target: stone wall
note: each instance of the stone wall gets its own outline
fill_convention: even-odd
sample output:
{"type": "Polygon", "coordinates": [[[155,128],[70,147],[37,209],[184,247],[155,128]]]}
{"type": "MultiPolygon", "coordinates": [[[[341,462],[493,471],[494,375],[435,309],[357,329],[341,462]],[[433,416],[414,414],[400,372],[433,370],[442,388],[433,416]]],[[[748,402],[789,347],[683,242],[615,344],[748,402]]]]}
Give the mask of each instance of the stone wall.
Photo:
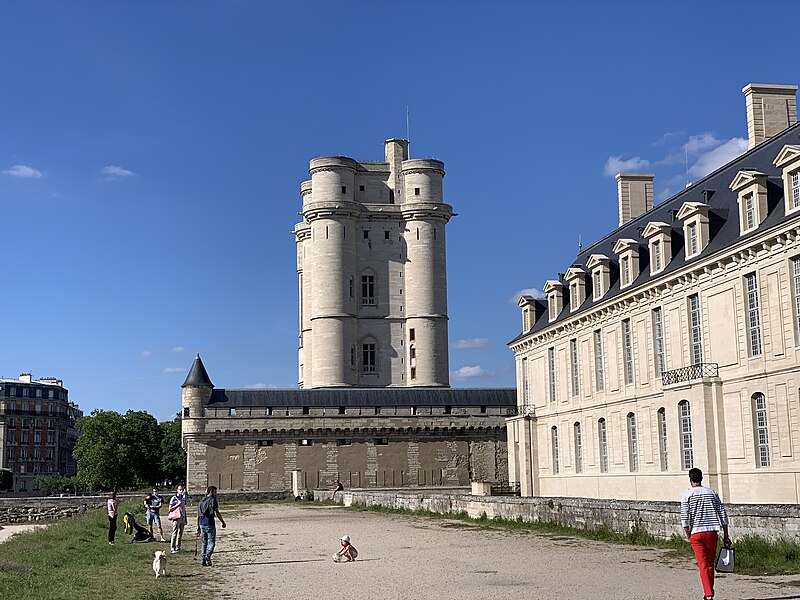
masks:
{"type": "Polygon", "coordinates": [[[105,508],[107,498],[98,496],[68,496],[66,497],[24,497],[0,498],[0,523],[9,524],[36,521],[48,521],[71,517],[80,514],[82,505],[86,504],[86,510],[105,508]]]}
{"type": "MultiPolygon", "coordinates": [[[[346,505],[355,503],[413,510],[421,509],[439,513],[465,513],[474,518],[480,518],[484,513],[489,519],[498,518],[528,522],[552,522],[567,526],[594,530],[604,527],[617,533],[626,533],[638,527],[661,539],[685,535],[679,521],[679,502],[622,501],[609,499],[520,497],[480,497],[458,492],[448,494],[391,490],[345,490],[338,499],[346,505]]],[[[725,506],[731,522],[730,534],[734,540],[748,534],[770,539],[800,539],[800,505],[764,505],[738,504],[725,506]]],[[[330,492],[322,490],[315,493],[315,498],[322,500],[330,499],[330,492]]]]}

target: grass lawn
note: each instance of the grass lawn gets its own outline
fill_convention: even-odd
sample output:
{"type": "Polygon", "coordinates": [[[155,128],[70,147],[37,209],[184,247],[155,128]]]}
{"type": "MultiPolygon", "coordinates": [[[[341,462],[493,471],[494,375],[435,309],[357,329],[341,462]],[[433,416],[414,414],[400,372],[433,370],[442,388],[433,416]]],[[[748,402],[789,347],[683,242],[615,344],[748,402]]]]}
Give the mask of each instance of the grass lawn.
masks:
{"type": "MultiPolygon", "coordinates": [[[[169,542],[131,543],[132,536],[126,535],[122,529],[122,514],[127,510],[132,511],[141,525],[145,519],[135,502],[127,502],[121,506],[115,546],[107,543],[108,520],[104,510],[91,511],[84,515],[52,523],[48,527],[17,535],[0,545],[0,598],[13,598],[17,600],[96,600],[100,598],[113,598],[117,600],[177,600],[195,597],[203,579],[198,561],[193,558],[195,544],[194,527],[190,522],[185,531],[182,553],[169,555],[169,542]],[[153,554],[157,549],[168,553],[167,575],[156,580],[152,567],[153,554]]],[[[172,526],[164,516],[163,525],[167,539],[172,526]]]]}

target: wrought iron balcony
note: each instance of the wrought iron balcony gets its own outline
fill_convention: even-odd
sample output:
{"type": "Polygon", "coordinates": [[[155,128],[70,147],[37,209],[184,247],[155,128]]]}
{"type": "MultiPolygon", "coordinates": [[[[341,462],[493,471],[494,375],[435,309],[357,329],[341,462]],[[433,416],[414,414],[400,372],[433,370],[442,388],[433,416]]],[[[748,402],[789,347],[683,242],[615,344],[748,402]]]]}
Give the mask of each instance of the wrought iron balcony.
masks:
{"type": "Polygon", "coordinates": [[[535,416],[535,409],[533,404],[522,404],[524,405],[508,408],[506,415],[511,417],[515,416],[526,416],[531,417],[535,416]]]}
{"type": "Polygon", "coordinates": [[[662,376],[662,384],[663,386],[699,379],[714,377],[718,377],[718,363],[698,363],[693,365],[664,372],[662,376]]]}

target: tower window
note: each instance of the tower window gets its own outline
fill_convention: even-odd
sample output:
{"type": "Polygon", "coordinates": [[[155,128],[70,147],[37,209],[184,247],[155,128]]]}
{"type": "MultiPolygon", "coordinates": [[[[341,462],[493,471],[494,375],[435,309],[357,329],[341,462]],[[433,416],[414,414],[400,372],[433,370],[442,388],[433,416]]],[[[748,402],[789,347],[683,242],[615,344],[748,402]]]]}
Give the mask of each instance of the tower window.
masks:
{"type": "Polygon", "coordinates": [[[384,239],[387,240],[391,239],[390,238],[390,231],[386,229],[384,233],[385,235],[384,239]]]}
{"type": "Polygon", "coordinates": [[[416,367],[411,367],[410,372],[410,378],[413,380],[417,379],[416,378],[416,367]]]}
{"type": "Polygon", "coordinates": [[[409,331],[409,339],[410,341],[414,341],[415,339],[415,330],[414,328],[410,328],[409,331]]]}
{"type": "Polygon", "coordinates": [[[364,192],[365,190],[365,186],[360,184],[359,189],[360,192],[364,192]]]}
{"type": "Polygon", "coordinates": [[[414,190],[415,196],[419,196],[420,194],[420,188],[418,187],[417,186],[414,190]]]}
{"type": "Polygon", "coordinates": [[[363,239],[368,240],[370,236],[369,234],[369,230],[365,229],[364,231],[363,229],[363,239]]]}
{"type": "Polygon", "coordinates": [[[362,358],[363,372],[368,373],[376,372],[376,343],[364,343],[362,346],[362,358]]]}
{"type": "Polygon", "coordinates": [[[342,186],[341,189],[342,194],[346,194],[347,193],[347,189],[346,186],[342,186]]]}
{"type": "Polygon", "coordinates": [[[375,305],[375,275],[362,275],[362,305],[375,305]]]}

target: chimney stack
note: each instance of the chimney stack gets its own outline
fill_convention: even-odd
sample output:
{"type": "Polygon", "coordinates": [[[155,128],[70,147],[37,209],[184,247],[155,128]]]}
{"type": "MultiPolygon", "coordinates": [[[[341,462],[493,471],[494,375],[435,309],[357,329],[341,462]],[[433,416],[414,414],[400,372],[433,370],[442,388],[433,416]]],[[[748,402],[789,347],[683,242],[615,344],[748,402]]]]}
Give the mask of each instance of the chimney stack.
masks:
{"type": "Polygon", "coordinates": [[[746,99],[746,103],[748,130],[748,150],[797,122],[796,100],[797,86],[788,85],[754,84],[750,83],[742,89],[746,99]]]}
{"type": "Polygon", "coordinates": [[[29,373],[21,373],[19,377],[20,381],[26,383],[31,383],[32,379],[32,375],[29,373]]]}
{"type": "Polygon", "coordinates": [[[653,174],[625,174],[621,173],[616,175],[618,185],[619,219],[620,226],[653,208],[653,174]]]}

